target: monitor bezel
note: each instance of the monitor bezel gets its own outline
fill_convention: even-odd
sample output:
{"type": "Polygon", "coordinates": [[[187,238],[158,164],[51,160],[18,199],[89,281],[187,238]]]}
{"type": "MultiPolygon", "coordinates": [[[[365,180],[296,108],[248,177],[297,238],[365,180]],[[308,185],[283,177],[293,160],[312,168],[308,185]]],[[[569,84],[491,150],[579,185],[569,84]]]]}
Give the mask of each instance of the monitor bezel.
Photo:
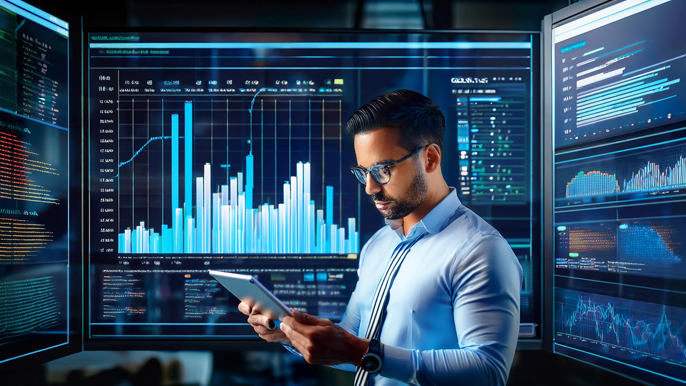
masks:
{"type": "MultiPolygon", "coordinates": [[[[70,147],[68,157],[69,185],[69,225],[70,229],[68,266],[69,284],[69,306],[68,313],[69,321],[68,342],[56,346],[30,352],[11,358],[0,364],[0,371],[5,371],[28,368],[83,351],[83,293],[84,261],[85,257],[82,247],[82,240],[78,236],[83,234],[84,214],[83,210],[84,198],[83,192],[86,180],[83,172],[84,156],[84,140],[82,126],[82,105],[78,99],[81,86],[81,54],[80,43],[82,39],[81,30],[77,27],[78,23],[74,22],[75,16],[70,14],[58,15],[41,8],[40,10],[70,24],[67,49],[68,55],[68,88],[69,92],[68,109],[68,142],[70,147]]],[[[33,6],[29,0],[27,4],[33,6]]]]}
{"type": "MultiPolygon", "coordinates": [[[[555,149],[553,126],[553,60],[554,42],[552,36],[553,29],[559,26],[593,13],[601,9],[620,3],[626,0],[586,0],[571,5],[561,10],[544,17],[541,24],[541,58],[542,62],[541,73],[541,114],[543,149],[542,169],[543,191],[543,258],[544,272],[543,291],[544,305],[542,345],[542,350],[587,364],[593,367],[604,370],[641,383],[649,384],[671,381],[662,376],[653,374],[650,370],[640,369],[646,376],[641,379],[622,372],[623,368],[636,367],[622,362],[614,361],[607,357],[600,357],[594,361],[587,360],[555,351],[554,334],[554,268],[554,251],[555,239],[554,226],[554,165],[555,149]]],[[[645,131],[661,132],[669,128],[677,127],[686,125],[686,119],[645,129],[645,131]]],[[[587,146],[592,142],[584,142],[578,145],[572,145],[560,147],[563,151],[571,150],[587,146]]],[[[609,137],[615,142],[636,134],[636,132],[609,137]]]]}

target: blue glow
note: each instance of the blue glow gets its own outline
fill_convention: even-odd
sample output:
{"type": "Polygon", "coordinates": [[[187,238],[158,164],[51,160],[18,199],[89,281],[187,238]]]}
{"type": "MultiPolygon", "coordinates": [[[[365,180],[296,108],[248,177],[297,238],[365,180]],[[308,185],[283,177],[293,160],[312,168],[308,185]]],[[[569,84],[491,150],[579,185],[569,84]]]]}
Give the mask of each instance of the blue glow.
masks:
{"type": "Polygon", "coordinates": [[[117,42],[115,43],[90,43],[88,47],[98,49],[127,49],[131,48],[148,49],[162,49],[166,48],[173,49],[531,49],[531,42],[389,42],[385,43],[371,42],[266,42],[262,43],[220,42],[210,43],[206,42],[188,43],[184,42],[166,43],[127,43],[117,42]]]}
{"type": "Polygon", "coordinates": [[[471,100],[469,101],[480,102],[496,102],[501,100],[501,97],[473,97],[469,99],[471,100]]]}
{"type": "Polygon", "coordinates": [[[62,21],[19,0],[0,0],[0,7],[4,8],[38,24],[39,24],[66,37],[69,37],[68,28],[68,23],[62,21]]]}

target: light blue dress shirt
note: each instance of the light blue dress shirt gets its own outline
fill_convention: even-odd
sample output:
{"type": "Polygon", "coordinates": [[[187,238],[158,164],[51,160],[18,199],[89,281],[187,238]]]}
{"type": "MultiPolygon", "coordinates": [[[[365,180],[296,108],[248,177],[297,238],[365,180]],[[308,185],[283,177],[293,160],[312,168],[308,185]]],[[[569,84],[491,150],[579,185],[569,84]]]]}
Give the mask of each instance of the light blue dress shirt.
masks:
{"type": "MultiPolygon", "coordinates": [[[[401,220],[386,220],[387,225],[375,233],[362,249],[360,256],[359,280],[339,325],[354,335],[363,338],[368,327],[374,293],[395,248],[400,242],[408,241],[426,234],[412,249],[403,262],[392,285],[384,322],[379,341],[384,344],[383,365],[381,372],[370,377],[370,385],[385,386],[406,384],[419,385],[506,385],[517,343],[520,317],[520,291],[523,275],[522,268],[507,241],[490,225],[460,202],[455,190],[451,187],[451,192],[404,236],[401,220]]],[[[345,364],[332,367],[355,372],[355,365],[345,364]]],[[[297,353],[296,349],[286,346],[290,351],[297,353]]]]}

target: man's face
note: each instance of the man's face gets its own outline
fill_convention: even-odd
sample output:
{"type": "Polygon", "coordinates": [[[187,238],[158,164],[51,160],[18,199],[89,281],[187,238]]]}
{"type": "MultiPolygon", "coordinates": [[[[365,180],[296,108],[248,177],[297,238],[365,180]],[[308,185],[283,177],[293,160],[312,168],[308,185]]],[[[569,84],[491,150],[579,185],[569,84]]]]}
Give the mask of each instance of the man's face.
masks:
{"type": "MultiPolygon", "coordinates": [[[[379,184],[369,174],[365,190],[374,202],[376,207],[386,219],[400,219],[412,213],[426,199],[428,188],[421,161],[423,159],[421,151],[420,154],[403,161],[390,169],[391,173],[391,181],[384,185],[379,184]]],[[[367,168],[376,165],[398,160],[408,155],[413,149],[405,149],[400,146],[399,130],[392,128],[381,128],[366,133],[358,134],[354,137],[354,144],[358,165],[367,168]]]]}

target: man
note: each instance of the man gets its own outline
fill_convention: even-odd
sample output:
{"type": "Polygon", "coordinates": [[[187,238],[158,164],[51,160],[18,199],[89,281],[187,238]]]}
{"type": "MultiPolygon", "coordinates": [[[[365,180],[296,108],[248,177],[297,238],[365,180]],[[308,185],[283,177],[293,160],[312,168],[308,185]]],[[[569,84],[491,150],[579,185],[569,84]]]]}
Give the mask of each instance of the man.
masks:
{"type": "Polygon", "coordinates": [[[253,312],[247,304],[238,305],[260,337],[268,341],[278,341],[311,364],[322,364],[356,372],[355,385],[373,384],[378,385],[506,385],[518,338],[522,268],[507,242],[493,227],[460,203],[454,188],[448,186],[442,175],[441,162],[444,152],[444,117],[435,103],[422,95],[408,90],[399,90],[379,96],[360,108],[348,119],[347,130],[354,135],[354,146],[358,164],[352,169],[388,224],[374,234],[361,250],[358,282],[340,325],[294,310],[294,317],[286,317],[279,329],[265,316],[253,312]]]}

